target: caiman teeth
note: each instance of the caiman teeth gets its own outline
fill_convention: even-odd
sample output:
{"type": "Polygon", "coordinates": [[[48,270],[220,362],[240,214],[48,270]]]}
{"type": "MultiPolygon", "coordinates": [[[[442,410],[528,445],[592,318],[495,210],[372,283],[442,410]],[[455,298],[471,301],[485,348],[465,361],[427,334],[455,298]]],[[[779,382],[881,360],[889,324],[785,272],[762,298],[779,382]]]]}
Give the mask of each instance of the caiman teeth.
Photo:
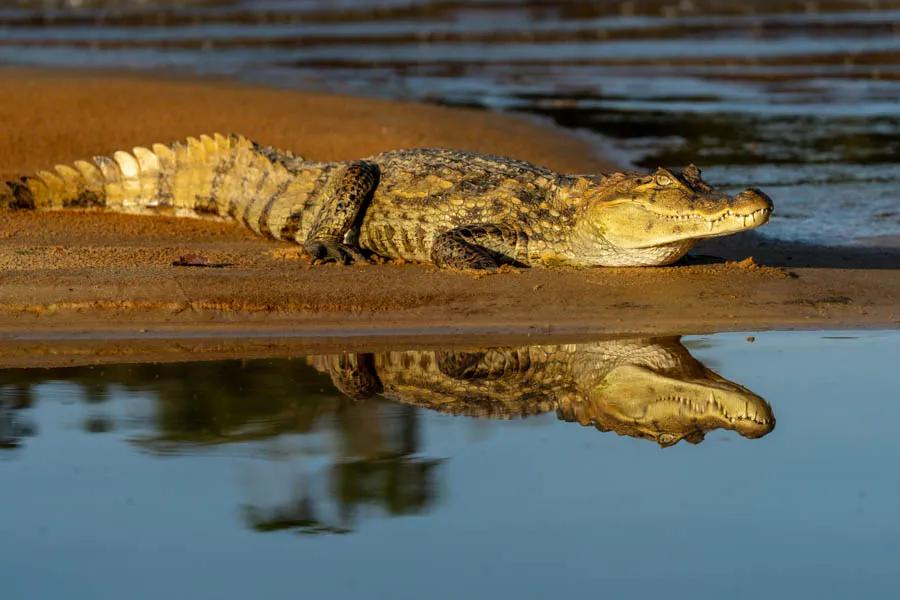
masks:
{"type": "Polygon", "coordinates": [[[717,217],[711,219],[702,215],[694,213],[675,215],[669,215],[657,213],[658,216],[669,221],[686,221],[693,220],[706,222],[709,226],[713,226],[729,218],[742,218],[745,226],[748,219],[756,220],[757,217],[767,215],[772,211],[767,206],[748,213],[737,213],[727,210],[717,217]]]}

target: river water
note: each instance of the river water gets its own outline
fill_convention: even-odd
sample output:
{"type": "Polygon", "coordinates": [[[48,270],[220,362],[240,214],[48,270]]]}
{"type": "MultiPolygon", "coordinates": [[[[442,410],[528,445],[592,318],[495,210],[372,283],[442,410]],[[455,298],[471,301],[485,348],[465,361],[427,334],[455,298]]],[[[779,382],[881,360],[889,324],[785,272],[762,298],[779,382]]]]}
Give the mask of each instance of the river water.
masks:
{"type": "Polygon", "coordinates": [[[620,340],[551,346],[337,355],[289,359],[0,370],[0,479],[4,486],[0,522],[0,573],[4,598],[240,598],[299,596],[314,598],[607,597],[721,598],[880,597],[892,595],[900,570],[900,484],[895,471],[899,454],[896,358],[900,353],[900,332],[770,333],[620,340]],[[368,395],[379,382],[384,396],[368,395]]]}
{"type": "Polygon", "coordinates": [[[776,200],[777,212],[762,235],[815,244],[897,245],[900,228],[900,2],[875,0],[759,1],[648,0],[608,3],[555,0],[436,0],[254,1],[206,2],[18,0],[0,12],[0,64],[147,69],[221,75],[263,83],[541,114],[567,127],[599,133],[603,147],[637,168],[699,164],[708,180],[727,189],[761,187],[776,200]]]}

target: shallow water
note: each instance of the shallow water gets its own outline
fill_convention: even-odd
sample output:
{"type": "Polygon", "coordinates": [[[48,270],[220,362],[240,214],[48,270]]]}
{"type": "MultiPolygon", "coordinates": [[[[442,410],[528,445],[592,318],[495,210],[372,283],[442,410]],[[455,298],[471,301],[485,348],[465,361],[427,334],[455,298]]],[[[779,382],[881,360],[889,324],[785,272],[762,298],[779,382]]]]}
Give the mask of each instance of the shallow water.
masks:
{"type": "Polygon", "coordinates": [[[547,116],[568,127],[586,129],[607,137],[621,158],[641,167],[700,164],[709,180],[731,190],[760,186],[774,197],[778,210],[763,234],[782,239],[841,245],[872,237],[900,235],[900,60],[900,3],[889,1],[822,0],[817,2],[641,1],[606,3],[553,0],[514,1],[254,1],[22,0],[0,13],[0,63],[172,70],[223,75],[271,84],[531,112],[547,116]]]}
{"type": "Polygon", "coordinates": [[[777,333],[729,334],[485,350],[400,352],[291,359],[0,371],[0,479],[4,484],[0,537],[0,571],[5,597],[154,598],[165,596],[204,598],[279,596],[416,598],[592,596],[631,597],[869,597],[889,594],[900,574],[900,482],[894,474],[900,442],[895,434],[900,332],[777,333]],[[379,387],[394,400],[367,397],[379,387]]]}

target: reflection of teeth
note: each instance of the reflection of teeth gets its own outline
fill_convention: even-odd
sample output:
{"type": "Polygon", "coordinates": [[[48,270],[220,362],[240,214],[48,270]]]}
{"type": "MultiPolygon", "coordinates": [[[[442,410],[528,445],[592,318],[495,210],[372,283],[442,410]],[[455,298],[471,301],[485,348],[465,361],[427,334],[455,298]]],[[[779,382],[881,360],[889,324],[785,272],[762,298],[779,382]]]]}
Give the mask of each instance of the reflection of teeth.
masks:
{"type": "Polygon", "coordinates": [[[745,401],[745,407],[744,414],[731,415],[726,410],[723,404],[716,399],[714,393],[710,392],[708,399],[705,401],[696,401],[690,398],[681,396],[668,396],[657,398],[656,402],[672,402],[677,403],[695,413],[703,413],[708,411],[714,411],[718,413],[732,424],[738,421],[751,421],[757,424],[763,425],[767,425],[771,424],[771,420],[761,415],[755,409],[752,417],[749,413],[749,401],[745,401]]]}

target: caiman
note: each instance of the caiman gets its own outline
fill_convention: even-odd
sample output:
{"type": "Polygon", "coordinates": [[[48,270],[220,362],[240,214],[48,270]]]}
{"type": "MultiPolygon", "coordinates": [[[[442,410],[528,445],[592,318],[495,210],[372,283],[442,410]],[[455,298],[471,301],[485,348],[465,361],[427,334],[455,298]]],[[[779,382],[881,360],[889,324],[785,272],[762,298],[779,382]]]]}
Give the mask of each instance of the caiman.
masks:
{"type": "Polygon", "coordinates": [[[0,206],[21,209],[100,209],[137,214],[162,214],[236,220],[261,235],[301,244],[314,260],[347,263],[377,257],[434,263],[438,267],[492,269],[505,265],[541,267],[564,266],[582,267],[664,265],[678,261],[698,240],[752,229],[766,223],[774,205],[760,190],[747,189],[732,198],[709,187],[693,164],[678,172],[661,168],[652,174],[616,173],[597,175],[564,175],[520,160],[447,149],[415,149],[391,151],[352,162],[317,162],[252,142],[242,136],[215,134],[168,145],[157,144],[56,168],[0,186],[0,206]]]}
{"type": "Polygon", "coordinates": [[[379,395],[389,400],[453,414],[504,419],[555,411],[561,419],[629,436],[653,440],[665,447],[683,440],[698,444],[711,429],[731,429],[748,438],[762,437],[773,429],[776,421],[767,402],[747,389],[716,374],[693,358],[677,337],[603,341],[596,343],[498,348],[468,352],[452,351],[404,351],[367,354],[323,355],[309,359],[318,370],[330,373],[334,385],[345,395],[357,401],[379,395]]]}

